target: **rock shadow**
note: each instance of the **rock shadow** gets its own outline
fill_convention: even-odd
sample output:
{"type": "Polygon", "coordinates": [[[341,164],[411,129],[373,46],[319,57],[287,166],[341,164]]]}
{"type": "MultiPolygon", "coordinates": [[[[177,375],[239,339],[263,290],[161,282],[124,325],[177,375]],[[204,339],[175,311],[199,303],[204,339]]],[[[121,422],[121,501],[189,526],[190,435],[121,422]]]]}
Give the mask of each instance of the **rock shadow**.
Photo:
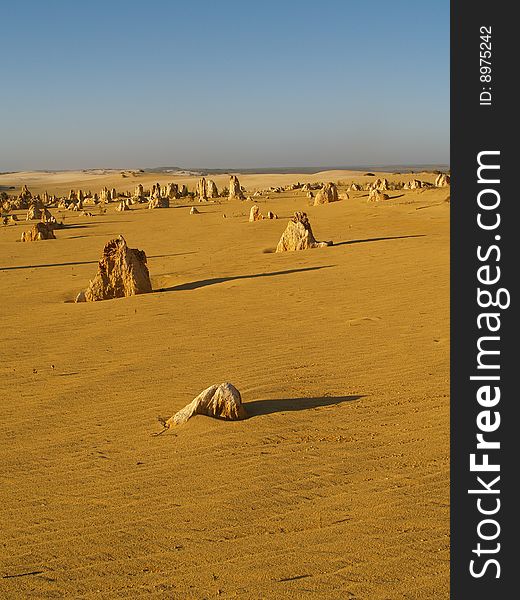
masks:
{"type": "Polygon", "coordinates": [[[326,265],[324,266],[309,267],[303,268],[272,272],[254,274],[214,278],[195,281],[182,284],[166,288],[160,288],[152,291],[157,292],[183,291],[196,289],[225,282],[246,279],[250,279],[283,275],[319,270],[333,267],[335,265],[326,265]]]}
{"type": "Polygon", "coordinates": [[[349,395],[351,396],[321,397],[311,397],[289,398],[264,400],[260,400],[244,403],[248,415],[248,419],[258,416],[284,412],[300,411],[341,404],[345,402],[353,402],[365,397],[365,395],[349,395]]]}
{"type": "Polygon", "coordinates": [[[387,237],[371,238],[355,240],[349,240],[341,242],[335,243],[334,242],[333,247],[336,246],[348,245],[355,244],[372,242],[392,240],[401,239],[414,238],[427,237],[423,234],[418,234],[416,235],[394,236],[387,237]]]}

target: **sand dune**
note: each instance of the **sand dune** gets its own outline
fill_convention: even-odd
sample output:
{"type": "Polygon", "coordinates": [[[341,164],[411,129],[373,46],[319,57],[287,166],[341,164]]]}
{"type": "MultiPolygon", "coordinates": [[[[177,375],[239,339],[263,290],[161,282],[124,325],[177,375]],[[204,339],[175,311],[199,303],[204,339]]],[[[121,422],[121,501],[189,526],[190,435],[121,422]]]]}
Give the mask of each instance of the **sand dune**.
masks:
{"type": "MultiPolygon", "coordinates": [[[[446,189],[390,192],[388,202],[368,204],[365,192],[350,193],[351,199],[313,208],[302,192],[289,192],[258,200],[262,213],[273,210],[281,219],[247,223],[251,202],[196,203],[200,215],[189,215],[190,202],[175,201],[170,209],[149,211],[142,204],[120,214],[111,203],[106,214],[89,218],[63,211],[67,228],[56,232],[56,240],[18,244],[24,224],[0,228],[0,299],[3,315],[0,515],[2,520],[0,598],[27,598],[319,598],[325,600],[449,597],[449,208],[446,189]],[[71,302],[94,275],[104,242],[121,233],[130,246],[146,250],[154,293],[85,305],[71,302]],[[224,422],[199,415],[158,437],[150,435],[162,428],[156,417],[170,417],[208,385],[230,380],[240,391],[251,418],[238,422],[224,422]],[[272,252],[294,210],[306,210],[317,239],[333,240],[333,247],[278,254],[272,252]]],[[[56,174],[29,173],[0,175],[0,186],[28,184],[32,192],[66,193],[71,187],[132,189],[138,183],[177,181],[194,187],[195,179],[149,174],[133,178],[68,172],[56,174]]],[[[364,181],[362,173],[328,172],[315,175],[244,175],[239,178],[247,190],[297,181],[364,181]]],[[[390,179],[435,179],[431,174],[385,175],[390,179]]],[[[227,176],[214,176],[218,186],[227,185],[227,176]]]]}

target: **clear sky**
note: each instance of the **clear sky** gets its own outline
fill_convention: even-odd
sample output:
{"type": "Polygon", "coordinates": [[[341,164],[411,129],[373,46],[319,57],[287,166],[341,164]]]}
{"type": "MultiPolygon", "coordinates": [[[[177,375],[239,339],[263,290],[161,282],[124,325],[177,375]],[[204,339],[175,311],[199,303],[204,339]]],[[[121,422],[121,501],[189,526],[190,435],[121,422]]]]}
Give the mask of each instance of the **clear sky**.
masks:
{"type": "Polygon", "coordinates": [[[449,163],[449,1],[385,0],[103,0],[0,0],[0,170],[174,166],[215,168],[285,166],[329,166],[449,163]]]}

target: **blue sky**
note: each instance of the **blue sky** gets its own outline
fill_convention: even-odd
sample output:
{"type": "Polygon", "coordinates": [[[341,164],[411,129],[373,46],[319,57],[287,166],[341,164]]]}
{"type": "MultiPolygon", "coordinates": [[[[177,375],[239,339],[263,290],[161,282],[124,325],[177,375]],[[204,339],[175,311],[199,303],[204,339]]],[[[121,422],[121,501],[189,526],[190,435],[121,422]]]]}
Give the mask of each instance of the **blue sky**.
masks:
{"type": "Polygon", "coordinates": [[[0,0],[2,28],[0,62],[0,170],[173,166],[218,168],[284,166],[326,166],[449,163],[449,1],[323,0],[238,1],[94,0],[0,0]]]}

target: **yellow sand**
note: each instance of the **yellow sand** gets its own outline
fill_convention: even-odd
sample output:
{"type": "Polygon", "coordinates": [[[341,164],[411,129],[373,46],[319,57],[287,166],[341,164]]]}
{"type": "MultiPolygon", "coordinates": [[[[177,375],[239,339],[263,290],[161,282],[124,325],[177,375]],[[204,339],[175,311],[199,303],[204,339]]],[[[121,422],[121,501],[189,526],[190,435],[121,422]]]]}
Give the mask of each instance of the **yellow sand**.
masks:
{"type": "MultiPolygon", "coordinates": [[[[66,211],[50,210],[72,227],[55,232],[58,240],[17,243],[26,223],[0,228],[0,305],[2,309],[0,480],[0,598],[202,598],[364,600],[448,598],[449,560],[449,210],[448,189],[392,192],[387,203],[366,203],[367,192],[350,193],[351,199],[313,208],[302,191],[279,194],[258,203],[263,214],[272,209],[281,219],[247,223],[251,202],[196,203],[200,215],[189,215],[189,202],[175,201],[174,208],[149,211],[144,204],[119,214],[111,203],[106,214],[88,218],[66,211]],[[154,290],[152,294],[98,303],[76,304],[70,302],[94,275],[104,242],[122,233],[130,246],[146,250],[154,290]],[[252,418],[231,424],[198,415],[180,428],[152,437],[161,428],[157,416],[169,417],[210,384],[231,381],[240,391],[252,418]],[[333,240],[333,247],[283,254],[271,253],[294,210],[307,210],[317,240],[333,240]]],[[[0,186],[28,184],[32,192],[66,193],[71,187],[132,189],[137,182],[187,182],[192,190],[196,179],[154,174],[122,179],[121,175],[43,174],[0,175],[0,186]]],[[[359,173],[331,172],[317,175],[240,175],[247,190],[298,181],[365,181],[359,173]]],[[[435,179],[433,174],[387,176],[391,179],[435,179]]],[[[220,188],[228,177],[213,177],[220,188]]]]}

